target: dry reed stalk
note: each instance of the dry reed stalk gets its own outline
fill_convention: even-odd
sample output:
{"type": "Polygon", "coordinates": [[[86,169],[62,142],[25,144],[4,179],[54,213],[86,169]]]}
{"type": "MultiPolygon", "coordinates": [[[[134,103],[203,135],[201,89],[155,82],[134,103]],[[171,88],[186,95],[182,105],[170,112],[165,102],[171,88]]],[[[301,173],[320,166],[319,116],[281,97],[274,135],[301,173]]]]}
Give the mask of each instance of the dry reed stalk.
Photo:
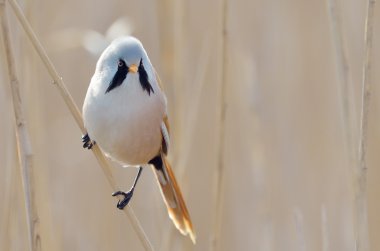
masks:
{"type": "Polygon", "coordinates": [[[356,184],[355,200],[357,229],[356,238],[356,251],[366,251],[370,250],[367,201],[367,168],[368,170],[366,159],[368,140],[368,117],[371,93],[371,83],[370,79],[371,73],[371,58],[373,34],[373,28],[375,0],[368,0],[368,4],[365,25],[365,52],[362,76],[362,105],[360,125],[359,146],[359,161],[356,174],[356,184]]]}
{"type": "Polygon", "coordinates": [[[3,214],[1,219],[3,223],[2,228],[0,234],[0,243],[2,243],[2,246],[0,246],[0,249],[3,248],[2,250],[11,250],[10,245],[11,241],[10,240],[10,235],[9,231],[11,227],[11,215],[13,203],[14,200],[12,196],[15,192],[15,178],[16,174],[15,174],[13,166],[14,166],[14,161],[13,154],[16,147],[13,139],[11,140],[6,140],[3,142],[7,142],[8,153],[7,156],[8,156],[7,160],[4,164],[4,166],[7,171],[5,175],[5,188],[2,192],[5,196],[3,206],[3,214]]]}
{"type": "MultiPolygon", "coordinates": [[[[8,0],[15,14],[35,49],[43,62],[64,100],[81,131],[84,135],[86,133],[81,114],[72,97],[68,91],[61,77],[60,77],[53,64],[47,55],[45,50],[35,34],[29,22],[28,22],[16,0],[8,0]]],[[[141,242],[145,250],[153,250],[153,247],[138,220],[131,207],[128,205],[123,211],[125,212],[129,219],[133,228],[141,242]]],[[[97,145],[93,146],[92,151],[96,157],[109,183],[114,191],[118,190],[115,179],[113,177],[111,167],[103,154],[97,145]]]]}
{"type": "Polygon", "coordinates": [[[227,71],[228,70],[227,53],[227,11],[228,9],[227,0],[223,0],[221,3],[221,26],[220,33],[221,49],[220,53],[221,57],[221,65],[219,73],[221,82],[221,86],[220,103],[221,104],[220,119],[219,140],[217,156],[218,156],[218,164],[217,168],[215,172],[215,198],[214,213],[215,213],[211,238],[210,246],[210,250],[219,250],[219,244],[223,210],[224,179],[225,165],[224,160],[225,162],[225,135],[226,113],[227,104],[226,101],[227,71]]]}
{"type": "Polygon", "coordinates": [[[176,160],[180,157],[180,153],[182,153],[182,144],[178,141],[184,133],[184,118],[185,104],[186,96],[184,92],[185,87],[188,83],[185,77],[187,68],[182,66],[184,66],[183,60],[185,53],[185,46],[184,23],[185,12],[186,8],[183,0],[173,1],[173,30],[174,34],[173,39],[173,83],[175,83],[172,88],[173,88],[175,95],[173,95],[175,106],[173,106],[173,116],[171,116],[176,126],[172,131],[172,136],[171,138],[173,141],[172,145],[176,145],[176,147],[171,150],[173,158],[173,164],[176,164],[176,160]]]}
{"type": "MultiPolygon", "coordinates": [[[[5,173],[2,177],[4,183],[2,184],[4,188],[1,192],[4,196],[2,200],[2,213],[0,217],[0,250],[11,250],[10,244],[11,242],[10,232],[11,226],[11,213],[13,209],[15,199],[14,198],[16,182],[15,181],[15,176],[19,175],[15,171],[14,167],[17,160],[17,150],[15,140],[13,122],[11,127],[6,121],[8,120],[6,114],[2,114],[3,118],[2,124],[2,128],[5,132],[5,137],[2,142],[6,144],[5,154],[5,158],[2,164],[3,169],[5,173]]],[[[7,106],[6,99],[3,97],[7,94],[4,93],[1,98],[0,105],[7,106]]],[[[4,50],[1,42],[0,45],[0,57],[4,58],[3,54],[4,50]]],[[[5,87],[4,89],[0,89],[0,92],[5,92],[5,87]]],[[[0,9],[0,16],[2,15],[0,9]]]]}
{"type": "MultiPolygon", "coordinates": [[[[156,5],[156,14],[161,25],[158,27],[159,31],[159,41],[160,61],[165,67],[155,70],[160,70],[160,78],[167,81],[162,81],[165,89],[173,92],[167,92],[168,98],[172,97],[173,98],[178,99],[180,96],[176,94],[177,88],[181,88],[183,83],[177,79],[180,77],[179,73],[181,70],[176,51],[179,51],[178,47],[175,43],[175,35],[182,31],[181,22],[175,21],[174,20],[178,15],[174,9],[175,5],[180,5],[181,1],[166,0],[156,5]],[[168,83],[175,83],[170,86],[171,90],[165,88],[168,83]],[[181,29],[175,28],[181,25],[181,29]],[[174,91],[175,95],[171,95],[174,91]]],[[[163,215],[164,217],[160,217],[165,226],[164,227],[165,231],[160,232],[161,240],[159,250],[169,250],[172,243],[171,239],[178,233],[176,229],[172,223],[168,221],[166,213],[159,216],[163,215]]],[[[181,103],[173,102],[176,104],[180,104],[180,106],[173,106],[173,111],[169,110],[169,118],[178,121],[179,116],[175,116],[181,114],[181,103]]],[[[178,126],[175,122],[176,128],[171,130],[171,144],[178,145],[173,140],[180,138],[175,136],[177,133],[178,126]]],[[[178,155],[178,147],[170,148],[170,157],[176,159],[178,155]]],[[[181,184],[181,178],[178,174],[177,170],[178,166],[174,160],[172,163],[176,170],[176,175],[177,179],[181,184]]]]}
{"type": "Polygon", "coordinates": [[[357,125],[355,109],[356,105],[355,98],[353,92],[353,87],[349,68],[346,44],[344,37],[339,8],[336,0],[327,0],[327,4],[330,27],[334,50],[335,50],[335,57],[338,76],[338,90],[340,103],[342,131],[343,131],[343,137],[345,152],[348,156],[348,165],[351,173],[356,163],[355,139],[354,134],[357,130],[357,125]]]}
{"type": "MultiPolygon", "coordinates": [[[[192,101],[192,105],[190,106],[186,116],[185,125],[186,123],[186,132],[187,132],[184,136],[184,140],[182,154],[176,165],[178,166],[177,171],[178,176],[181,180],[184,176],[187,164],[190,158],[191,146],[192,148],[193,144],[197,119],[197,116],[201,110],[200,103],[202,92],[206,81],[205,80],[207,69],[210,59],[211,44],[208,35],[203,39],[202,46],[199,55],[198,66],[196,70],[194,79],[190,79],[193,84],[192,101]]],[[[208,34],[212,32],[211,31],[204,33],[208,34]]]]}
{"type": "MultiPolygon", "coordinates": [[[[340,9],[337,0],[327,0],[327,4],[330,27],[334,50],[335,50],[335,58],[338,76],[338,90],[342,130],[343,136],[344,153],[346,154],[345,163],[349,169],[348,171],[351,173],[351,180],[354,185],[357,172],[355,170],[357,161],[356,148],[356,142],[354,134],[357,130],[357,122],[356,120],[357,116],[355,111],[356,104],[353,92],[352,80],[350,74],[346,45],[344,37],[340,13],[340,9]]],[[[328,243],[325,242],[328,235],[325,236],[325,230],[322,228],[323,240],[323,250],[328,250],[328,243]]],[[[322,221],[324,218],[325,206],[322,209],[322,221]]],[[[357,223],[354,219],[354,229],[357,230],[357,223]]],[[[353,216],[357,215],[356,208],[355,206],[354,209],[353,216]]],[[[321,227],[325,227],[325,223],[323,223],[321,227]]],[[[353,195],[356,191],[352,191],[353,195]]]]}
{"type": "Polygon", "coordinates": [[[5,204],[4,217],[5,215],[3,222],[3,230],[1,234],[2,238],[1,237],[1,242],[2,246],[0,246],[0,248],[4,248],[1,250],[11,250],[11,239],[12,239],[10,234],[11,224],[11,217],[13,210],[13,198],[9,195],[14,194],[15,190],[15,181],[14,174],[12,174],[12,176],[10,180],[9,181],[10,185],[9,189],[7,189],[3,192],[6,194],[5,192],[9,192],[7,198],[3,201],[5,201],[4,206],[5,204]]]}
{"type": "MultiPolygon", "coordinates": [[[[194,92],[192,96],[192,105],[189,110],[187,117],[186,124],[187,125],[185,138],[183,141],[183,147],[182,154],[175,165],[177,168],[176,172],[179,181],[185,180],[184,179],[187,164],[189,160],[191,147],[193,146],[193,142],[195,133],[196,121],[196,117],[200,110],[200,101],[202,92],[205,82],[205,78],[206,74],[207,66],[210,60],[210,48],[211,44],[207,36],[203,41],[202,47],[199,56],[198,65],[193,82],[194,88],[194,92]]],[[[169,232],[164,232],[162,239],[164,240],[162,246],[161,250],[169,250],[170,244],[169,240],[177,232],[175,228],[171,227],[169,232]]],[[[206,32],[207,35],[210,32],[206,32]]],[[[183,193],[185,190],[183,188],[183,193]]]]}
{"type": "Polygon", "coordinates": [[[6,59],[8,67],[8,73],[10,82],[13,106],[15,118],[18,156],[20,167],[21,177],[25,200],[26,214],[28,232],[29,250],[34,251],[41,250],[40,234],[38,229],[39,225],[39,219],[36,206],[35,197],[34,186],[32,177],[33,173],[33,156],[29,133],[28,133],[24,117],[19,82],[16,75],[15,65],[15,61],[11,46],[9,28],[5,12],[5,2],[1,2],[0,7],[2,34],[6,59]]]}

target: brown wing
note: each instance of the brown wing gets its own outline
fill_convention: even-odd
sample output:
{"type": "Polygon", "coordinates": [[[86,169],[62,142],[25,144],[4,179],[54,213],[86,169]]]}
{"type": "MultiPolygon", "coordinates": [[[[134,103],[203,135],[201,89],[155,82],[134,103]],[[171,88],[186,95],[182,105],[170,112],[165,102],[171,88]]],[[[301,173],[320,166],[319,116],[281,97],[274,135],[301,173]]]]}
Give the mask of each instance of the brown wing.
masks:
{"type": "MultiPolygon", "coordinates": [[[[172,220],[177,229],[184,235],[189,235],[194,245],[196,241],[196,237],[188,211],[182,194],[170,165],[166,157],[168,152],[170,137],[170,129],[169,122],[167,114],[163,119],[161,127],[162,138],[162,150],[160,154],[149,163],[153,164],[156,176],[161,189],[161,192],[168,210],[169,216],[172,220]]],[[[156,71],[155,72],[157,82],[161,90],[163,91],[162,85],[159,77],[156,71]]]]}

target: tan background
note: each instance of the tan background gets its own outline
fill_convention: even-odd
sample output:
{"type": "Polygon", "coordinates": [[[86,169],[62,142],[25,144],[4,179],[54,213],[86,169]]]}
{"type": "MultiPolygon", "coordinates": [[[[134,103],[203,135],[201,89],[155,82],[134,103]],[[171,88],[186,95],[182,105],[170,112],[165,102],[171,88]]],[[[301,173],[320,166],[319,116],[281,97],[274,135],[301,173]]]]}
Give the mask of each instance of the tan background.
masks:
{"type": "MultiPolygon", "coordinates": [[[[220,235],[217,250],[309,250],[355,250],[352,173],[349,164],[353,157],[345,147],[339,95],[339,79],[326,1],[287,0],[283,1],[228,1],[225,16],[222,1],[112,1],[37,0],[24,2],[24,10],[75,100],[81,106],[98,57],[88,52],[81,44],[82,38],[92,30],[103,34],[119,17],[127,17],[133,34],[142,41],[164,84],[167,93],[172,134],[171,160],[185,196],[197,233],[198,241],[196,246],[176,232],[168,218],[151,170],[145,169],[131,204],[156,250],[208,250],[214,232],[216,174],[220,161],[224,167],[224,180],[222,188],[222,222],[218,229],[220,235]],[[222,116],[222,101],[226,104],[224,127],[222,116]],[[223,20],[226,25],[227,37],[223,40],[223,20]]],[[[42,64],[9,9],[7,13],[11,24],[13,44],[33,148],[35,161],[34,176],[39,217],[42,250],[143,250],[126,217],[116,209],[112,192],[92,153],[82,149],[79,130],[42,64]]],[[[1,45],[0,76],[0,250],[27,250],[27,241],[23,196],[16,154],[11,98],[3,50],[1,45]]],[[[380,49],[380,4],[375,10],[373,61],[371,80],[373,84],[368,135],[368,201],[371,250],[380,250],[379,184],[380,144],[380,90],[377,84],[380,79],[379,63],[380,49]]],[[[355,117],[352,126],[355,153],[357,153],[366,6],[365,1],[339,0],[339,4],[349,63],[349,72],[355,96],[350,102],[355,117]]],[[[133,180],[136,171],[115,166],[114,172],[120,186],[127,190],[133,180]]]]}

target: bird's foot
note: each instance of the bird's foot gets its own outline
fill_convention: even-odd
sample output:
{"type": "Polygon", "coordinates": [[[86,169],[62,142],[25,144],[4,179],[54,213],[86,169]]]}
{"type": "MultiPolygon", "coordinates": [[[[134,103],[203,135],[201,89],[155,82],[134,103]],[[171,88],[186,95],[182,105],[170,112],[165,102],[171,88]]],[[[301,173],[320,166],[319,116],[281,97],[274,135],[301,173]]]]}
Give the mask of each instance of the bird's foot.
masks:
{"type": "Polygon", "coordinates": [[[85,136],[84,134],[82,137],[82,141],[84,144],[83,143],[83,148],[86,148],[90,150],[93,146],[94,144],[95,146],[95,141],[91,141],[90,137],[89,136],[87,132],[85,136]]]}
{"type": "Polygon", "coordinates": [[[133,195],[133,193],[134,189],[131,189],[131,190],[127,192],[119,191],[113,193],[112,196],[116,196],[121,195],[125,197],[123,199],[118,201],[117,206],[118,209],[123,210],[125,206],[127,206],[133,195]]]}

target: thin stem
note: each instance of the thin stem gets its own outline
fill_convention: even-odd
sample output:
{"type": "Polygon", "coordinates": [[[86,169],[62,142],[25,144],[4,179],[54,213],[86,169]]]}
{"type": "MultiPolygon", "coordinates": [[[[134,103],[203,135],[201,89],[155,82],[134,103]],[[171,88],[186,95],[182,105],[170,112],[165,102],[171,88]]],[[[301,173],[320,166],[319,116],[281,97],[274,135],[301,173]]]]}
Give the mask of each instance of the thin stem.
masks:
{"type": "Polygon", "coordinates": [[[48,72],[52,78],[54,82],[59,89],[60,93],[63,97],[69,109],[81,130],[84,135],[85,133],[85,129],[83,124],[81,115],[80,111],[75,104],[73,99],[66,87],[62,79],[59,75],[53,64],[47,54],[44,48],[38,39],[31,26],[18,3],[14,0],[8,0],[8,1],[12,8],[15,14],[25,31],[32,44],[36,50],[39,56],[43,62],[48,72]]]}
{"type": "Polygon", "coordinates": [[[221,67],[220,71],[221,85],[221,98],[220,102],[221,106],[220,117],[220,124],[218,152],[218,164],[215,175],[216,187],[215,193],[216,191],[215,211],[214,209],[215,214],[214,221],[213,230],[211,238],[211,250],[219,250],[220,240],[220,234],[223,210],[223,197],[224,183],[225,161],[224,157],[225,149],[225,135],[226,113],[227,104],[226,101],[227,70],[227,26],[227,11],[228,9],[227,0],[223,0],[222,3],[221,30],[221,67]]]}
{"type": "Polygon", "coordinates": [[[14,211],[15,201],[13,196],[16,192],[16,177],[19,173],[15,171],[14,166],[15,160],[17,157],[17,146],[15,140],[16,140],[13,133],[14,128],[7,127],[7,131],[6,129],[7,137],[3,142],[7,142],[6,157],[5,161],[3,163],[3,167],[7,173],[2,177],[5,182],[4,183],[5,189],[1,191],[4,195],[3,202],[3,212],[2,216],[0,220],[3,224],[0,233],[0,249],[3,250],[11,250],[11,246],[12,238],[10,232],[11,227],[12,212],[14,211]]]}
{"type": "Polygon", "coordinates": [[[20,85],[16,75],[14,55],[12,51],[10,37],[9,28],[5,12],[5,4],[1,2],[0,7],[2,34],[8,68],[8,72],[10,83],[14,113],[15,117],[17,146],[19,162],[21,171],[23,189],[25,198],[26,216],[28,232],[29,248],[32,251],[41,250],[40,234],[38,230],[39,223],[39,219],[36,206],[33,181],[31,177],[33,173],[33,156],[29,134],[27,130],[24,116],[20,91],[20,85]]]}
{"type": "Polygon", "coordinates": [[[345,153],[349,156],[348,165],[351,172],[356,162],[354,132],[356,132],[357,124],[355,118],[357,117],[355,111],[355,101],[349,67],[348,60],[347,51],[344,38],[342,25],[339,13],[339,7],[336,0],[327,0],[327,4],[329,17],[332,40],[336,56],[335,57],[338,76],[338,89],[340,104],[340,111],[345,153]]]}
{"type": "MultiPolygon", "coordinates": [[[[187,124],[187,135],[184,140],[184,144],[181,156],[175,164],[177,168],[178,180],[184,180],[186,168],[188,164],[190,156],[190,149],[193,145],[196,123],[196,116],[199,112],[201,95],[203,88],[205,84],[205,78],[207,66],[210,60],[210,45],[208,37],[206,37],[203,42],[202,48],[200,53],[200,57],[193,83],[194,87],[193,98],[192,105],[188,112],[186,126],[187,124]]],[[[176,233],[176,229],[172,227],[169,232],[164,232],[162,239],[163,239],[163,248],[160,250],[169,250],[169,239],[173,238],[172,234],[176,233]]],[[[184,192],[186,192],[184,188],[184,192]]]]}
{"type": "Polygon", "coordinates": [[[357,190],[355,196],[358,230],[356,240],[356,251],[365,251],[370,250],[368,222],[367,197],[367,166],[366,159],[368,140],[368,117],[371,93],[371,83],[370,79],[371,69],[371,58],[373,31],[374,9],[376,1],[374,0],[369,0],[365,25],[365,56],[363,66],[362,89],[362,105],[360,125],[359,156],[359,161],[357,171],[357,190]]]}
{"type": "Polygon", "coordinates": [[[194,87],[192,95],[192,105],[190,106],[186,116],[186,133],[183,145],[183,148],[181,158],[176,162],[178,176],[181,181],[185,173],[186,167],[190,158],[191,148],[193,146],[195,131],[197,123],[197,115],[200,113],[201,95],[206,82],[205,77],[207,73],[207,67],[210,61],[210,53],[211,49],[209,37],[207,35],[203,41],[200,53],[199,54],[198,66],[195,72],[195,76],[192,80],[193,86],[194,87]]]}
{"type": "MultiPolygon", "coordinates": [[[[80,111],[77,106],[76,106],[72,97],[68,91],[62,79],[59,75],[42,45],[38,39],[22,11],[16,0],[8,0],[15,14],[33,45],[44,64],[46,68],[60,92],[60,93],[83,134],[86,133],[80,111]]],[[[153,247],[138,220],[131,207],[128,205],[123,209],[130,221],[132,226],[145,249],[146,250],[153,250],[153,247]]],[[[92,150],[113,190],[118,190],[112,174],[111,167],[98,146],[94,144],[92,150]]]]}
{"type": "MultiPolygon", "coordinates": [[[[348,156],[344,160],[349,172],[351,173],[351,178],[352,184],[355,184],[355,179],[357,178],[356,165],[357,161],[356,148],[356,141],[354,135],[357,130],[357,125],[355,109],[356,105],[350,73],[346,46],[344,38],[339,6],[336,0],[327,0],[328,13],[331,33],[335,55],[336,64],[338,76],[338,93],[340,109],[342,131],[343,135],[343,148],[345,156],[348,156]]],[[[322,210],[323,250],[327,250],[329,248],[326,230],[324,227],[326,226],[325,218],[325,208],[323,205],[322,210]]],[[[353,213],[354,217],[354,221],[353,223],[355,231],[357,230],[357,223],[358,215],[357,206],[354,206],[353,213]]],[[[353,189],[352,194],[356,193],[353,189]]]]}

